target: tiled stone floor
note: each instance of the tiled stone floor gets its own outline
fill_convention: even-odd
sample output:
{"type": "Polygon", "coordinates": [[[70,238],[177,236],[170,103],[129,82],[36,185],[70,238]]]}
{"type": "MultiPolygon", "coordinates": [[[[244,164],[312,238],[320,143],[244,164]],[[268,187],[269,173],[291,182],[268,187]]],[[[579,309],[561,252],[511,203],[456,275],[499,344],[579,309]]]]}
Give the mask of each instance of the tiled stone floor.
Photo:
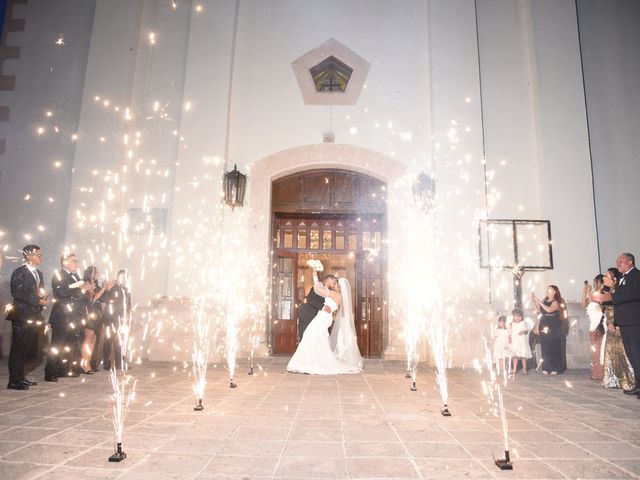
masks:
{"type": "MultiPolygon", "coordinates": [[[[261,359],[262,370],[256,376],[247,376],[244,368],[237,373],[238,389],[229,389],[224,368],[210,368],[204,412],[195,412],[188,372],[169,364],[136,365],[132,373],[137,379],[137,397],[126,422],[124,445],[128,458],[120,464],[106,462],[113,449],[113,430],[111,420],[110,385],[105,372],[76,379],[65,379],[56,384],[42,382],[26,393],[0,389],[0,479],[38,478],[205,479],[289,478],[294,479],[407,479],[508,478],[519,479],[576,478],[603,479],[640,478],[640,400],[589,382],[585,371],[572,371],[560,377],[545,377],[535,372],[509,383],[506,393],[514,471],[501,473],[493,464],[492,455],[503,456],[501,422],[491,415],[481,387],[481,375],[471,370],[451,370],[449,377],[451,418],[442,417],[432,371],[422,370],[417,392],[411,392],[400,363],[369,360],[362,375],[327,377],[287,374],[285,358],[261,359]]],[[[6,382],[6,363],[0,363],[0,381],[6,382]]],[[[34,378],[42,380],[41,371],[35,371],[34,378]]]]}

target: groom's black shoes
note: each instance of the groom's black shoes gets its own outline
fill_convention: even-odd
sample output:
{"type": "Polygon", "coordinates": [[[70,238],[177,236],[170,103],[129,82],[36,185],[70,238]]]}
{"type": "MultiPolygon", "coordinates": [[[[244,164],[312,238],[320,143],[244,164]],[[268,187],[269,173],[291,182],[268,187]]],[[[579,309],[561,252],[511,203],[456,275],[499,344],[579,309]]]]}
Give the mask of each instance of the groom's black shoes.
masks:
{"type": "Polygon", "coordinates": [[[629,395],[640,395],[640,387],[635,387],[635,388],[628,390],[623,390],[623,393],[629,395]]]}

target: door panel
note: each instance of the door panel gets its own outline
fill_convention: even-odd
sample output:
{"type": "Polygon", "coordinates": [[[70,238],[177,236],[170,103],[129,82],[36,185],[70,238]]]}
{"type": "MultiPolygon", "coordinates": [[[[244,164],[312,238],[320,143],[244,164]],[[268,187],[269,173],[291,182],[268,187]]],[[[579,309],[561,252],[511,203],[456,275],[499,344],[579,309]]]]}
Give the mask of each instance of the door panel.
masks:
{"type": "Polygon", "coordinates": [[[356,330],[358,338],[358,345],[363,356],[376,357],[381,356],[383,348],[384,320],[384,281],[381,256],[372,254],[368,251],[363,251],[358,254],[356,262],[357,288],[358,295],[357,306],[356,330]]]}
{"type": "Polygon", "coordinates": [[[297,326],[296,292],[297,276],[297,253],[280,252],[276,254],[274,264],[274,283],[273,288],[275,299],[273,307],[273,350],[274,354],[290,354],[294,353],[296,348],[297,326]]]}

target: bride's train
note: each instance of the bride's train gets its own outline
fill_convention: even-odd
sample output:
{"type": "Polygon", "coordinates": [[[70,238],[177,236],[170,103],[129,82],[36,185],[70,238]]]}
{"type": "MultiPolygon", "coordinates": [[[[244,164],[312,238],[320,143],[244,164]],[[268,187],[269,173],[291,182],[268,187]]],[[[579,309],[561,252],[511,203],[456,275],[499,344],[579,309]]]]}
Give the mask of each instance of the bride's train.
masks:
{"type": "Polygon", "coordinates": [[[363,360],[357,345],[357,338],[353,316],[353,304],[351,298],[351,288],[347,278],[340,278],[338,282],[340,287],[341,292],[345,292],[342,296],[342,303],[338,312],[331,334],[331,347],[334,354],[340,362],[346,365],[357,367],[360,372],[363,367],[363,360]]]}

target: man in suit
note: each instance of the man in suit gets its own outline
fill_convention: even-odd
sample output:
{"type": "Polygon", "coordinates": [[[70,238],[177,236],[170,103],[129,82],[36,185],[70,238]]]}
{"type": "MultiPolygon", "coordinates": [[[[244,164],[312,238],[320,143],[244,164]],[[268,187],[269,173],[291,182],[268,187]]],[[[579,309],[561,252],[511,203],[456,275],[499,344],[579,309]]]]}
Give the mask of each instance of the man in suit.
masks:
{"type": "Polygon", "coordinates": [[[112,369],[110,360],[112,348],[114,355],[114,364],[117,369],[122,369],[122,353],[119,336],[119,332],[121,324],[126,321],[131,311],[131,298],[129,290],[127,286],[127,274],[126,270],[120,270],[117,274],[117,279],[115,282],[111,281],[107,284],[106,290],[102,297],[103,309],[103,318],[105,333],[103,344],[103,369],[108,370],[112,369]]]}
{"type": "Polygon", "coordinates": [[[51,344],[45,371],[45,381],[57,382],[59,377],[64,376],[77,377],[79,374],[73,363],[78,363],[78,332],[81,328],[80,317],[76,302],[82,298],[85,292],[93,288],[92,284],[87,282],[81,283],[81,279],[77,272],[78,262],[74,253],[61,255],[61,269],[56,271],[52,279],[52,290],[55,301],[49,320],[52,333],[51,344]]]}
{"type": "Polygon", "coordinates": [[[615,311],[614,316],[616,325],[620,327],[621,335],[627,356],[635,372],[636,384],[634,388],[624,391],[624,394],[637,395],[640,400],[640,271],[636,268],[634,255],[625,252],[618,256],[615,266],[622,275],[615,292],[611,295],[615,311]]]}
{"type": "Polygon", "coordinates": [[[12,272],[10,283],[10,287],[13,300],[12,308],[6,317],[12,324],[12,337],[9,361],[9,382],[6,388],[17,390],[25,390],[38,383],[26,379],[24,369],[27,347],[37,334],[38,326],[43,323],[42,310],[48,302],[47,295],[44,289],[44,280],[42,272],[37,269],[42,260],[42,252],[39,246],[31,244],[24,247],[22,253],[26,263],[12,272]]]}
{"type": "MultiPolygon", "coordinates": [[[[323,307],[325,298],[316,293],[313,287],[312,287],[305,299],[305,301],[298,309],[298,344],[301,340],[304,332],[313,319],[323,307]]],[[[328,288],[332,290],[337,290],[338,286],[337,278],[331,274],[324,277],[324,278],[322,283],[328,288]]]]}

